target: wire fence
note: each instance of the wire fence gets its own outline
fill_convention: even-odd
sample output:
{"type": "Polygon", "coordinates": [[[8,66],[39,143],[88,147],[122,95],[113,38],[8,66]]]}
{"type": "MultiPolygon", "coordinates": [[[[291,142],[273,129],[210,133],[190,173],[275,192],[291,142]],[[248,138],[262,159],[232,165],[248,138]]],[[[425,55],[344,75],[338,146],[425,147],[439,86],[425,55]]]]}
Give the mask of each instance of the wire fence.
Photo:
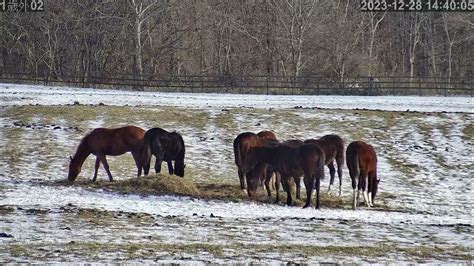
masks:
{"type": "Polygon", "coordinates": [[[362,77],[328,78],[313,76],[286,77],[282,76],[248,76],[240,75],[208,76],[204,75],[196,76],[177,76],[157,78],[152,76],[143,75],[143,76],[114,73],[105,75],[91,74],[85,75],[75,74],[53,75],[46,71],[42,73],[34,72],[15,72],[8,68],[0,68],[0,82],[9,83],[19,83],[53,85],[64,85],[82,87],[109,88],[139,90],[178,92],[192,92],[196,93],[203,92],[228,93],[267,94],[318,95],[407,95],[434,96],[473,96],[474,83],[472,78],[420,77],[362,77]]]}

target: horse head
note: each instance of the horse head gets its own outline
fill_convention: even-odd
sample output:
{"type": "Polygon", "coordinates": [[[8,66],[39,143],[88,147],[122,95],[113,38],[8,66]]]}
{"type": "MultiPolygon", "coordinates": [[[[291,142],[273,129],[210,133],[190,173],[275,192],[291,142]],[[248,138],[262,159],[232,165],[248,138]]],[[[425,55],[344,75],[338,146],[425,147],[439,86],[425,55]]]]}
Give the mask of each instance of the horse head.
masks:
{"type": "Polygon", "coordinates": [[[252,198],[253,197],[257,194],[256,193],[258,186],[259,183],[256,177],[255,179],[253,172],[255,171],[253,171],[246,174],[247,190],[248,196],[252,198]]]}
{"type": "Polygon", "coordinates": [[[71,156],[70,157],[69,169],[68,176],[68,180],[71,181],[75,181],[75,180],[79,174],[81,170],[81,167],[75,159],[71,156]]]}
{"type": "Polygon", "coordinates": [[[378,190],[378,185],[380,181],[380,179],[379,178],[375,178],[374,183],[372,186],[372,195],[371,193],[372,200],[371,198],[372,202],[373,204],[374,202],[374,201],[376,194],[378,190]]]}
{"type": "Polygon", "coordinates": [[[184,172],[186,165],[185,163],[184,165],[184,157],[181,161],[181,159],[175,161],[175,167],[174,171],[175,175],[182,177],[184,177],[184,172]]]}
{"type": "Polygon", "coordinates": [[[257,150],[260,148],[254,148],[246,155],[242,163],[242,169],[244,173],[252,171],[256,166],[259,160],[259,155],[257,150]]]}

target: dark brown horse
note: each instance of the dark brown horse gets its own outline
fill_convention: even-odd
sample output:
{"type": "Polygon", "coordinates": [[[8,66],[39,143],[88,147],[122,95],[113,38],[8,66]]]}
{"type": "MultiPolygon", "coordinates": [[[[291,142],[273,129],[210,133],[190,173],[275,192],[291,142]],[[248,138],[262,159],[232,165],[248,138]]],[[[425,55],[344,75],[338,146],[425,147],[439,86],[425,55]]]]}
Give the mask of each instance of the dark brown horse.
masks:
{"type": "Polygon", "coordinates": [[[185,166],[184,162],[185,154],[185,145],[182,136],[176,132],[169,132],[160,128],[152,128],[145,133],[143,140],[145,153],[144,158],[145,158],[144,173],[146,175],[148,174],[152,155],[156,156],[155,169],[156,173],[161,173],[161,165],[163,161],[167,162],[169,174],[174,174],[181,177],[184,177],[184,172],[185,166]],[[174,167],[173,169],[172,161],[174,161],[174,167]]]}
{"type": "MultiPolygon", "coordinates": [[[[261,163],[256,165],[255,169],[246,174],[246,178],[248,187],[247,190],[250,197],[254,196],[258,187],[258,183],[257,180],[264,181],[266,188],[268,196],[271,197],[271,193],[269,185],[274,172],[275,179],[276,203],[278,203],[280,199],[279,194],[279,187],[281,181],[281,177],[278,171],[274,169],[270,164],[261,163]]],[[[295,148],[304,145],[304,141],[293,139],[279,143],[273,141],[270,146],[282,145],[295,148]]],[[[296,187],[296,198],[301,200],[301,193],[300,195],[301,185],[301,176],[296,176],[298,177],[293,177],[296,187]]],[[[284,185],[284,191],[287,192],[284,185]]]]}
{"type": "Polygon", "coordinates": [[[233,143],[234,153],[235,159],[235,163],[238,169],[238,176],[240,181],[240,185],[241,189],[245,190],[247,188],[245,180],[245,173],[242,168],[243,162],[246,156],[253,148],[266,146],[271,144],[277,142],[275,135],[269,131],[262,131],[257,134],[250,132],[245,132],[238,135],[235,139],[233,143]]]}
{"type": "Polygon", "coordinates": [[[377,177],[377,157],[374,148],[370,145],[362,141],[355,141],[350,143],[346,151],[346,161],[352,182],[353,194],[353,209],[355,209],[358,204],[359,198],[359,191],[363,191],[364,200],[368,207],[372,207],[378,188],[379,179],[377,177]],[[358,188],[357,195],[356,194],[356,187],[358,188]]]}
{"type": "Polygon", "coordinates": [[[85,160],[91,153],[96,156],[95,168],[95,172],[92,180],[95,181],[97,177],[97,174],[101,161],[111,182],[113,180],[106,158],[106,155],[115,156],[121,155],[127,152],[131,152],[135,161],[138,171],[137,176],[140,175],[143,167],[142,148],[142,142],[145,132],[143,129],[135,126],[128,126],[124,127],[111,129],[107,128],[99,128],[95,129],[84,137],[81,141],[74,156],[70,158],[68,181],[74,181],[80,173],[82,165],[85,160]]]}
{"type": "MultiPolygon", "coordinates": [[[[311,196],[314,185],[316,185],[317,199],[316,208],[320,207],[320,179],[324,177],[324,169],[325,155],[321,148],[312,144],[305,144],[298,147],[291,147],[287,145],[280,145],[273,147],[259,147],[251,150],[244,159],[243,168],[245,172],[257,171],[262,168],[262,164],[268,164],[281,175],[281,179],[284,189],[287,193],[287,200],[286,204],[290,206],[292,203],[292,199],[290,186],[291,178],[304,176],[304,180],[307,196],[304,208],[311,206],[311,196]]],[[[261,174],[257,173],[252,177],[257,180],[261,174]]]]}
{"type": "Polygon", "coordinates": [[[329,193],[334,182],[335,175],[336,169],[335,171],[334,160],[337,162],[337,171],[339,179],[339,197],[342,192],[342,170],[344,163],[344,142],[342,138],[337,135],[332,134],[330,135],[326,135],[318,139],[311,139],[305,140],[305,143],[309,143],[317,145],[321,147],[325,154],[326,160],[325,164],[328,166],[330,174],[330,182],[328,192],[329,193]]]}

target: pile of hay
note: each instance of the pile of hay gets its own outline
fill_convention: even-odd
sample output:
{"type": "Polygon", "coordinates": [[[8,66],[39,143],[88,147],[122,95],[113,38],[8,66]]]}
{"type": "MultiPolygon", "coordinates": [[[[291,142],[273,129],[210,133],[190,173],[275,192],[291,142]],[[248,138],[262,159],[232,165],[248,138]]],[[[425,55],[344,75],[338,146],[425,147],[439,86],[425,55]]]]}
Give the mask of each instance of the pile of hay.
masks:
{"type": "Polygon", "coordinates": [[[201,193],[192,180],[188,178],[184,178],[172,175],[167,175],[158,174],[132,178],[129,179],[111,182],[105,180],[96,182],[84,181],[75,182],[77,184],[88,188],[92,188],[96,189],[99,188],[111,191],[128,194],[151,195],[174,195],[198,197],[201,193]]]}

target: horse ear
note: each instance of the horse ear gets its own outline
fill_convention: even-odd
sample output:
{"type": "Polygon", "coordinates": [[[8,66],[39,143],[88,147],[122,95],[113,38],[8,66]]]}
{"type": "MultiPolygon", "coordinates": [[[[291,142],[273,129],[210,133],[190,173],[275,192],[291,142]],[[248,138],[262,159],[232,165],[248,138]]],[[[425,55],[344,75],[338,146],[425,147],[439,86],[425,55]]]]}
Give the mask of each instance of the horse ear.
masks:
{"type": "Polygon", "coordinates": [[[186,167],[186,164],[184,164],[183,169],[186,167]]]}
{"type": "Polygon", "coordinates": [[[70,157],[70,161],[74,160],[73,159],[71,155],[70,157]]]}

